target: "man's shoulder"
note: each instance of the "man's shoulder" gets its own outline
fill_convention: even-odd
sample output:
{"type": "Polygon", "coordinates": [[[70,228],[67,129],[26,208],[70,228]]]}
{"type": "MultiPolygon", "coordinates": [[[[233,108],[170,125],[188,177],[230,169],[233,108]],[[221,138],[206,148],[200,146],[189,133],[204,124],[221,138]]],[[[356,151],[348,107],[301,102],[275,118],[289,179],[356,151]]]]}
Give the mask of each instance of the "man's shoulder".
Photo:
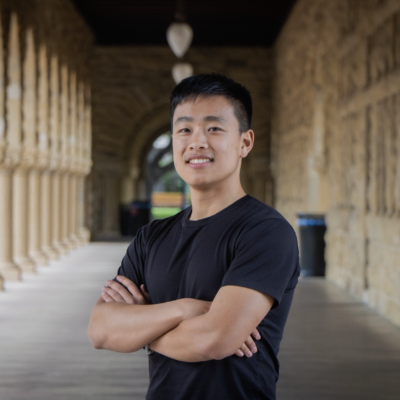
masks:
{"type": "Polygon", "coordinates": [[[284,216],[271,206],[251,196],[247,196],[248,200],[246,206],[246,210],[241,217],[243,224],[250,228],[257,226],[261,228],[262,226],[267,227],[271,226],[278,227],[282,227],[282,229],[286,229],[294,232],[294,230],[290,223],[286,220],[284,216]]]}
{"type": "Polygon", "coordinates": [[[173,216],[161,219],[156,219],[152,221],[148,224],[142,227],[139,231],[143,237],[143,238],[147,240],[153,236],[157,236],[161,232],[165,232],[166,230],[170,231],[170,230],[175,228],[181,226],[183,220],[188,209],[184,209],[173,216]]]}

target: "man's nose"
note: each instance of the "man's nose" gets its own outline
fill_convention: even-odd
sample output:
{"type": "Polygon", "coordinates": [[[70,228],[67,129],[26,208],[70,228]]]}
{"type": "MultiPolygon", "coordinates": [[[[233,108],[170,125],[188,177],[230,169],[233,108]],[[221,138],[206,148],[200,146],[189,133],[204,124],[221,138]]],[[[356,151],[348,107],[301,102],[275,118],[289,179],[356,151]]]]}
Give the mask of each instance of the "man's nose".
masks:
{"type": "Polygon", "coordinates": [[[189,147],[192,151],[193,150],[207,149],[208,147],[207,135],[203,129],[198,129],[193,132],[193,133],[191,137],[191,141],[189,147]]]}

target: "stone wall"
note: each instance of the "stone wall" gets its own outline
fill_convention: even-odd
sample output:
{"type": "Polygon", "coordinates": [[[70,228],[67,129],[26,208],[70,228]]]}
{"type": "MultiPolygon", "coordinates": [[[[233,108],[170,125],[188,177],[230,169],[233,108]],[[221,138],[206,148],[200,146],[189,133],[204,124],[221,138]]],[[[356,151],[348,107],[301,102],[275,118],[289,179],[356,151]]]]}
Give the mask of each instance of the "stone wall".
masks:
{"type": "MultiPolygon", "coordinates": [[[[142,197],[145,178],[145,157],[152,143],[158,135],[170,130],[169,97],[175,85],[171,73],[172,67],[177,60],[168,46],[126,47],[121,48],[103,47],[96,48],[93,59],[93,171],[92,175],[93,193],[91,228],[93,233],[108,236],[118,232],[118,202],[126,203],[142,197]],[[115,194],[120,190],[121,196],[115,194]]],[[[214,72],[222,73],[245,85],[252,93],[254,108],[253,127],[256,137],[255,146],[248,158],[244,160],[242,179],[245,190],[264,201],[272,202],[272,183],[269,171],[270,138],[271,54],[270,50],[262,48],[190,48],[185,59],[193,65],[195,74],[214,72]]]]}
{"type": "Polygon", "coordinates": [[[42,265],[90,239],[84,221],[84,177],[89,173],[91,165],[91,136],[90,61],[93,37],[91,33],[69,0],[0,0],[0,290],[3,280],[19,280],[22,272],[34,272],[37,265],[42,265]]]}
{"type": "Polygon", "coordinates": [[[400,325],[400,66],[400,3],[396,0],[300,0],[293,10],[274,47],[275,66],[274,71],[272,149],[273,158],[272,167],[276,188],[275,205],[295,226],[296,212],[324,212],[327,217],[326,252],[327,276],[356,297],[365,301],[375,309],[400,325]]]}

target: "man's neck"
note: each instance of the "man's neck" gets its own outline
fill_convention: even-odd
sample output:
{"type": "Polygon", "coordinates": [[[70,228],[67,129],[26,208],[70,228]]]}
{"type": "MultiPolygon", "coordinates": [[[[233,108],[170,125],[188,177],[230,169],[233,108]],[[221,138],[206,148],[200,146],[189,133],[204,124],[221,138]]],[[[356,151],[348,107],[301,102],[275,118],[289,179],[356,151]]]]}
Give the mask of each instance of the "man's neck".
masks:
{"type": "Polygon", "coordinates": [[[209,217],[215,214],[229,206],[241,198],[246,195],[240,184],[234,188],[230,187],[222,188],[221,187],[205,191],[201,191],[191,188],[192,214],[191,212],[190,220],[197,220],[209,217]]]}

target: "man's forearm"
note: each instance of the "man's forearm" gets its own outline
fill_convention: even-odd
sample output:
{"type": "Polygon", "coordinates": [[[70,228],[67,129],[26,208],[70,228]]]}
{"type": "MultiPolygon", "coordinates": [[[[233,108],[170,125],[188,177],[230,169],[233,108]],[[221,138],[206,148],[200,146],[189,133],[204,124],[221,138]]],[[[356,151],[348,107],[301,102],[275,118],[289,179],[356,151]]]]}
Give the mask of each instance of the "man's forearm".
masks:
{"type": "MultiPolygon", "coordinates": [[[[208,314],[204,315],[182,321],[178,326],[155,340],[150,345],[151,349],[159,353],[176,360],[187,362],[199,362],[222,358],[232,354],[224,354],[222,348],[225,343],[220,343],[221,349],[216,348],[216,344],[218,344],[220,333],[215,329],[215,325],[208,314]]],[[[231,347],[236,350],[235,346],[231,347]]]]}
{"type": "Polygon", "coordinates": [[[105,349],[120,352],[133,352],[138,350],[178,325],[184,318],[184,311],[180,300],[154,305],[144,305],[117,303],[106,303],[100,298],[93,309],[88,330],[89,337],[94,347],[100,349],[105,349]]]}
{"type": "MultiPolygon", "coordinates": [[[[177,360],[187,362],[195,362],[211,360],[219,360],[235,354],[239,348],[250,353],[245,355],[251,358],[251,353],[257,351],[254,341],[249,339],[249,334],[253,335],[254,331],[271,308],[274,302],[274,298],[252,289],[235,286],[226,286],[221,288],[212,303],[209,312],[183,321],[175,328],[150,343],[150,348],[159,353],[177,360]],[[245,343],[247,348],[241,347],[245,343]]],[[[254,338],[260,339],[258,331],[254,338]]]]}

